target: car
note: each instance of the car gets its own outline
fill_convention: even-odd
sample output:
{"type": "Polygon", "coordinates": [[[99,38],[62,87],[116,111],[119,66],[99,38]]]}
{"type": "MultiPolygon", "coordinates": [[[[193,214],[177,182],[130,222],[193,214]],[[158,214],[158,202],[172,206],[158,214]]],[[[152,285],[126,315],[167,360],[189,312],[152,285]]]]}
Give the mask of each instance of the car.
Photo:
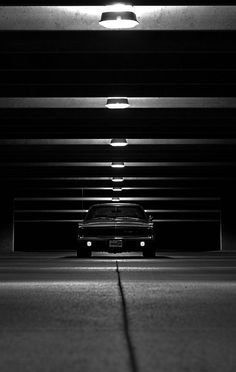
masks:
{"type": "Polygon", "coordinates": [[[78,224],[77,245],[77,257],[91,257],[92,251],[103,251],[115,253],[133,251],[141,251],[146,258],[155,257],[156,250],[155,247],[155,238],[152,217],[147,215],[141,205],[132,203],[99,203],[91,206],[82,222],[78,224]]]}

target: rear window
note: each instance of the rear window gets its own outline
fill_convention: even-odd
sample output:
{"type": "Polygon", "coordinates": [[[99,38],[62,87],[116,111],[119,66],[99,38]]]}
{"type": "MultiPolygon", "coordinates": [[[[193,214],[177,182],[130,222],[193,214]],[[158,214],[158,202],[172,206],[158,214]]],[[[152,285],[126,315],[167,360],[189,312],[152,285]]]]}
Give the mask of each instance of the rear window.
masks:
{"type": "Polygon", "coordinates": [[[128,217],[141,219],[145,219],[147,218],[142,208],[138,206],[95,206],[97,207],[92,207],[89,211],[86,217],[86,220],[94,218],[105,217],[113,218],[122,217],[128,217]]]}

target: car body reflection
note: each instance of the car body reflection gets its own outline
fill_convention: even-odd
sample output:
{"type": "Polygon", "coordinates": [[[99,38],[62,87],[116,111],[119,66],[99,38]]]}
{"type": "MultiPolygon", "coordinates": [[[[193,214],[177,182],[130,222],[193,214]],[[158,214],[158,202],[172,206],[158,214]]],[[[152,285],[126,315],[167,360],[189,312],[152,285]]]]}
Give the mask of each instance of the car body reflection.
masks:
{"type": "Polygon", "coordinates": [[[91,206],[83,222],[79,224],[78,229],[77,244],[78,242],[77,257],[90,257],[93,250],[94,251],[103,251],[115,253],[119,252],[138,251],[142,251],[144,257],[155,257],[155,252],[153,223],[139,204],[129,203],[102,203],[91,206]]]}

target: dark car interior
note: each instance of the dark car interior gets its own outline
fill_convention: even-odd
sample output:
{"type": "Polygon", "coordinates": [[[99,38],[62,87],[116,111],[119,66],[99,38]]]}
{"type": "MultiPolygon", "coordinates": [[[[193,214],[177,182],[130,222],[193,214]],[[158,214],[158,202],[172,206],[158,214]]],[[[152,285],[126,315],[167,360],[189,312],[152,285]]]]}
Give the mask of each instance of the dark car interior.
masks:
{"type": "Polygon", "coordinates": [[[97,206],[91,208],[86,217],[86,221],[90,219],[99,218],[117,218],[122,217],[142,219],[147,219],[147,217],[141,207],[137,206],[97,206]]]}

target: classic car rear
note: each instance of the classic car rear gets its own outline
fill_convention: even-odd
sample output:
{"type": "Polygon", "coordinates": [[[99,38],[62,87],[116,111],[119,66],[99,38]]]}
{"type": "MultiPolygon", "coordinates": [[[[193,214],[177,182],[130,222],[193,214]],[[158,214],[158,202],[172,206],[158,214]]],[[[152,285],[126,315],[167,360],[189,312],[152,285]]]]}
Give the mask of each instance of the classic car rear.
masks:
{"type": "Polygon", "coordinates": [[[93,205],[89,210],[83,222],[78,225],[78,244],[77,257],[90,257],[92,251],[103,251],[117,253],[117,252],[138,251],[142,251],[145,258],[146,257],[155,257],[155,252],[153,226],[153,222],[149,219],[140,205],[131,203],[106,203],[93,205]]]}

